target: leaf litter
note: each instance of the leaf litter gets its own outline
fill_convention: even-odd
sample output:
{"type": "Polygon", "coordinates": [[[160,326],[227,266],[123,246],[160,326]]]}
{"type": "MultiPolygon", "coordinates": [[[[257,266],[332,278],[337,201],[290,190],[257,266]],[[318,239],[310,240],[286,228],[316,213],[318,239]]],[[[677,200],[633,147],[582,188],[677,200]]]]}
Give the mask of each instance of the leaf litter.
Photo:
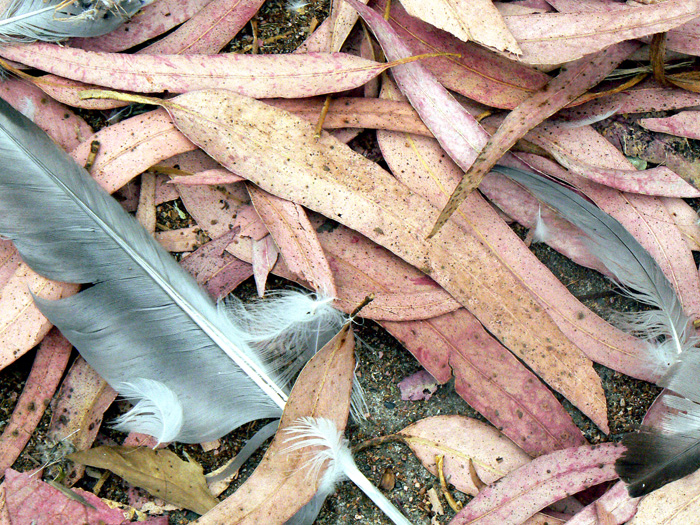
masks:
{"type": "MultiPolygon", "coordinates": [[[[113,191],[125,187],[122,191],[133,191],[133,180],[142,172],[155,164],[164,168],[168,163],[174,167],[167,169],[180,170],[178,177],[186,177],[191,173],[198,182],[203,182],[212,186],[198,196],[198,186],[177,185],[177,178],[173,195],[181,195],[189,213],[196,218],[202,231],[214,239],[220,238],[228,240],[227,232],[236,232],[235,213],[226,213],[230,210],[248,210],[247,234],[253,232],[253,237],[239,237],[241,246],[227,250],[244,259],[252,259],[254,263],[256,247],[258,252],[263,248],[267,262],[260,271],[276,273],[299,282],[314,285],[315,288],[334,288],[339,297],[345,300],[339,303],[343,308],[351,311],[354,302],[364,290],[372,286],[372,261],[383,268],[389,261],[386,257],[392,254],[366,240],[370,250],[380,249],[387,253],[375,259],[374,257],[367,258],[370,263],[355,274],[363,276],[362,285],[341,280],[338,264],[343,260],[336,251],[333,256],[323,235],[323,226],[311,226],[319,224],[314,216],[305,217],[299,204],[311,205],[294,194],[283,191],[277,197],[292,197],[297,202],[280,201],[275,210],[268,201],[265,213],[262,207],[258,211],[265,216],[261,219],[247,201],[248,197],[241,182],[227,186],[222,185],[230,182],[220,177],[226,172],[217,163],[197,166],[184,157],[192,152],[193,144],[183,137],[169,123],[162,110],[153,113],[158,115],[156,120],[148,121],[149,115],[126,120],[121,132],[118,127],[111,126],[100,132],[95,137],[104,140],[98,156],[94,175],[113,191]],[[274,222],[284,215],[284,228],[274,222]],[[178,160],[170,162],[166,159],[178,155],[178,160]],[[293,251],[302,252],[296,260],[293,251]],[[280,252],[272,259],[269,254],[280,252]],[[152,137],[147,132],[155,131],[152,137]],[[210,211],[203,211],[203,208],[211,208],[210,211]],[[309,246],[308,251],[300,246],[309,246]],[[274,235],[266,235],[268,230],[274,235]],[[109,133],[116,132],[112,138],[109,133]],[[353,284],[352,290],[348,285],[353,284]]],[[[456,394],[451,383],[437,387],[437,391],[431,400],[412,401],[402,400],[398,380],[422,369],[389,339],[376,339],[377,328],[373,324],[359,328],[361,337],[370,340],[370,348],[359,347],[359,374],[366,387],[372,415],[369,423],[359,427],[350,426],[353,442],[401,430],[408,423],[425,424],[430,429],[447,432],[448,423],[432,422],[424,417],[451,412],[479,417],[456,394]]],[[[529,68],[526,63],[547,63],[563,49],[572,56],[567,61],[578,59],[577,50],[569,43],[583,40],[587,37],[576,32],[581,32],[581,23],[572,23],[571,33],[562,37],[558,32],[555,40],[545,44],[532,43],[538,40],[533,36],[550,18],[566,22],[566,16],[552,16],[552,8],[520,11],[503,11],[505,26],[499,24],[498,31],[507,38],[509,24],[514,28],[515,39],[505,39],[511,42],[511,55],[506,57],[480,52],[476,44],[458,43],[437,31],[430,30],[426,24],[420,29],[427,34],[433,31],[429,46],[434,46],[435,42],[443,41],[445,47],[440,50],[468,49],[470,45],[475,56],[483,62],[466,66],[466,69],[474,66],[477,78],[480,74],[494,82],[494,76],[485,74],[489,67],[495,71],[505,71],[508,67],[528,80],[512,87],[504,86],[495,98],[494,107],[515,107],[527,99],[547,81],[547,75],[529,68]],[[525,51],[524,63],[518,62],[516,56],[521,51],[513,47],[512,42],[523,43],[525,51]],[[531,13],[537,23],[529,27],[521,22],[531,13]]],[[[674,220],[685,221],[683,226],[677,222],[687,240],[674,230],[673,241],[648,244],[653,254],[658,255],[664,268],[676,283],[686,306],[692,313],[697,313],[695,305],[697,299],[697,276],[691,276],[686,263],[691,250],[684,243],[695,235],[692,219],[680,217],[688,211],[679,199],[668,198],[664,204],[660,199],[656,205],[632,196],[627,200],[630,206],[627,217],[633,228],[645,222],[648,233],[638,232],[641,236],[658,237],[664,228],[671,228],[674,220]],[[662,215],[661,206],[669,211],[667,215],[662,215]],[[680,251],[681,255],[668,255],[680,251]]],[[[386,445],[389,450],[379,450],[374,447],[359,453],[358,462],[376,482],[384,470],[380,465],[395,463],[397,486],[390,495],[403,505],[404,509],[417,522],[430,516],[430,500],[426,488],[435,487],[439,489],[439,482],[418,465],[417,460],[400,445],[386,445]]],[[[92,383],[81,379],[84,372],[76,371],[70,378],[76,386],[89,386],[83,397],[74,401],[72,395],[66,394],[71,387],[67,378],[61,398],[63,405],[53,406],[54,420],[52,424],[56,441],[73,440],[79,448],[89,447],[99,429],[99,423],[110,415],[103,416],[104,410],[111,402],[113,394],[104,390],[97,377],[91,379],[92,383]],[[73,435],[70,423],[85,422],[78,425],[82,435],[73,435]],[[56,409],[70,416],[57,417],[56,409]]],[[[443,316],[455,315],[455,307],[440,296],[440,288],[436,288],[432,296],[427,290],[416,292],[423,302],[408,309],[402,303],[400,284],[392,289],[386,300],[379,301],[376,308],[368,309],[368,318],[389,320],[385,322],[406,328],[410,327],[408,335],[398,338],[406,341],[406,345],[436,378],[439,384],[450,379],[450,373],[446,375],[436,364],[441,362],[423,346],[430,346],[430,339],[422,346],[416,345],[415,337],[410,336],[410,329],[419,330],[420,323],[442,314],[443,316]],[[428,305],[429,300],[441,301],[442,306],[428,305]],[[419,320],[410,320],[411,315],[418,315],[419,320]],[[427,320],[420,320],[422,314],[427,320]]],[[[536,253],[545,253],[549,268],[569,286],[571,292],[597,313],[611,307],[622,309],[629,307],[622,298],[610,294],[610,287],[603,280],[572,265],[566,259],[555,254],[546,246],[534,245],[532,248],[536,253]]],[[[641,389],[633,397],[628,391],[634,384],[624,378],[623,374],[596,366],[596,369],[603,379],[607,394],[608,423],[614,440],[623,430],[632,430],[633,417],[641,417],[646,405],[657,391],[652,387],[639,384],[641,389]]],[[[320,20],[314,19],[318,12],[314,1],[308,8],[301,6],[298,9],[274,9],[274,2],[264,3],[254,24],[245,26],[233,47],[248,47],[255,52],[262,47],[275,45],[269,41],[269,30],[275,26],[279,35],[285,36],[288,33],[285,24],[296,17],[299,23],[295,31],[305,37],[320,20]]],[[[200,252],[200,259],[189,266],[200,277],[203,284],[206,284],[214,294],[226,293],[251,274],[257,274],[255,262],[252,268],[224,251],[225,245],[200,252]]],[[[620,164],[603,164],[601,166],[595,157],[589,158],[587,152],[575,150],[576,140],[566,138],[566,132],[551,128],[548,135],[536,127],[530,134],[535,139],[533,142],[546,148],[571,146],[566,150],[568,156],[555,158],[575,173],[583,172],[590,167],[598,178],[593,180],[614,186],[613,179],[623,177],[628,167],[620,164]]],[[[410,112],[401,115],[394,124],[388,118],[382,118],[382,112],[392,111],[384,107],[367,105],[371,101],[358,98],[356,105],[346,104],[345,114],[341,113],[328,119],[330,125],[341,128],[345,120],[345,125],[376,127],[387,130],[387,133],[395,132],[428,134],[410,112]],[[366,112],[367,115],[351,123],[353,108],[366,112]]],[[[76,42],[70,46],[96,52],[120,52],[170,29],[158,24],[158,11],[154,7],[160,3],[162,9],[169,2],[161,1],[146,9],[143,19],[135,19],[130,25],[136,30],[127,32],[118,31],[107,40],[96,44],[87,40],[76,42]]],[[[339,495],[326,506],[318,523],[353,523],[361,517],[363,522],[383,523],[383,519],[374,508],[357,498],[353,488],[343,485],[339,489],[339,495]]],[[[669,90],[654,86],[646,91],[631,88],[631,94],[621,99],[629,108],[637,104],[637,111],[666,107],[687,108],[697,104],[693,94],[673,88],[669,90]]],[[[89,148],[89,131],[80,120],[75,120],[69,110],[66,110],[66,117],[71,123],[62,123],[56,113],[52,115],[49,111],[47,114],[47,130],[56,130],[66,149],[74,149],[77,143],[83,143],[74,150],[76,157],[85,159],[89,148]]],[[[680,2],[670,1],[667,9],[659,5],[645,9],[652,14],[660,31],[674,26],[694,17],[691,16],[694,12],[688,5],[683,6],[680,2]]],[[[628,520],[631,510],[620,513],[620,518],[613,518],[616,508],[624,503],[624,498],[612,491],[609,500],[602,500],[592,508],[600,523],[619,523],[610,520],[628,520]]],[[[202,457],[205,470],[212,470],[220,464],[224,456],[230,455],[244,436],[232,437],[236,441],[213,449],[215,454],[202,456],[202,452],[191,447],[188,448],[194,457],[202,457]]],[[[459,373],[460,367],[448,362],[439,366],[452,367],[455,370],[456,379],[454,387],[465,399],[472,399],[473,406],[480,407],[483,413],[494,422],[493,414],[489,417],[488,410],[498,403],[493,401],[480,405],[475,396],[479,390],[468,393],[463,383],[465,377],[459,373]]],[[[629,10],[624,12],[624,16],[618,17],[618,23],[626,33],[619,33],[620,39],[625,40],[631,36],[644,36],[647,30],[638,23],[638,13],[629,10]]],[[[183,2],[170,6],[176,15],[173,20],[183,21],[194,16],[207,2],[183,2]]],[[[592,477],[585,473],[586,481],[574,481],[564,469],[562,476],[574,484],[573,493],[584,487],[589,482],[615,478],[609,468],[592,477]]],[[[595,454],[587,452],[590,449],[578,448],[575,457],[581,468],[595,468],[595,462],[609,463],[611,459],[596,459],[595,454]],[[592,464],[585,464],[588,459],[592,464]]],[[[597,444],[603,437],[590,422],[574,412],[574,419],[587,438],[597,444]]],[[[674,171],[692,185],[697,181],[690,174],[692,168],[683,163],[669,164],[663,176],[674,177],[674,171]]],[[[669,120],[668,123],[658,119],[657,122],[645,121],[650,128],[656,125],[660,131],[689,135],[689,133],[679,128],[677,121],[669,120]]],[[[664,500],[661,492],[657,497],[662,503],[655,503],[652,498],[650,504],[640,507],[653,514],[655,509],[670,506],[669,512],[683,504],[683,497],[675,502],[664,500]]],[[[33,107],[44,109],[36,103],[38,95],[36,92],[27,91],[27,99],[19,99],[15,103],[24,106],[24,111],[33,112],[33,107]],[[34,101],[32,106],[24,100],[34,101]]],[[[609,35],[595,38],[595,34],[586,45],[595,51],[620,40],[610,40],[609,35]]],[[[550,494],[541,498],[542,507],[570,492],[561,491],[555,480],[550,494]]],[[[23,368],[28,370],[29,358],[22,359],[10,366],[3,373],[11,377],[23,368]]],[[[382,235],[372,230],[370,226],[352,222],[349,224],[376,241],[382,235]]],[[[426,267],[408,256],[405,249],[382,244],[422,270],[426,267]]],[[[221,24],[221,30],[233,32],[223,38],[222,43],[235,33],[242,24],[235,20],[221,24]]],[[[489,496],[486,490],[472,507],[475,509],[489,499],[498,506],[498,497],[489,496]]],[[[634,371],[636,365],[619,363],[611,365],[634,375],[644,375],[634,371]]],[[[31,63],[47,70],[54,66],[46,62],[46,57],[36,56],[31,63]]],[[[41,330],[47,330],[49,326],[24,328],[26,334],[38,339],[41,330]]],[[[571,13],[572,7],[566,2],[550,2],[557,9],[563,13],[571,13]]],[[[442,77],[435,73],[446,87],[453,87],[444,79],[445,59],[428,59],[426,63],[434,63],[442,60],[442,77]]],[[[449,291],[455,291],[439,271],[432,276],[449,291]]],[[[159,52],[183,53],[170,46],[167,38],[163,40],[159,52]]],[[[482,99],[484,90],[483,86],[474,88],[473,99],[488,103],[488,98],[482,99]]],[[[177,36],[183,35],[185,45],[192,34],[187,32],[186,25],[171,34],[177,36]]],[[[307,117],[312,120],[319,113],[303,103],[299,111],[306,111],[307,117]]],[[[672,46],[694,53],[692,45],[674,40],[672,46]]],[[[500,332],[495,325],[491,325],[491,331],[512,345],[512,341],[505,332],[500,332]]],[[[658,186],[664,179],[640,179],[639,187],[655,184],[658,186]]],[[[615,202],[593,187],[589,191],[602,199],[600,202],[615,202]]],[[[27,450],[35,451],[40,449],[36,434],[31,440],[27,450]]],[[[67,466],[71,482],[83,472],[67,466]]],[[[108,443],[120,436],[103,428],[108,443]]],[[[509,481],[515,488],[524,486],[516,475],[509,481]]],[[[607,103],[618,110],[625,111],[620,103],[612,101],[614,94],[607,103]]],[[[206,9],[201,11],[206,24],[218,25],[206,14],[206,9]]],[[[601,426],[605,428],[604,418],[588,409],[601,426]]],[[[678,185],[677,191],[694,196],[677,181],[670,181],[678,185]]],[[[525,447],[532,456],[544,453],[544,451],[525,447]]],[[[216,42],[209,49],[206,42],[203,42],[204,48],[212,52],[220,47],[216,42]]],[[[422,231],[413,217],[404,216],[417,229],[422,231]]],[[[239,479],[242,480],[254,465],[244,468],[239,479]]],[[[310,206],[321,212],[328,211],[324,205],[310,206]]],[[[211,2],[211,12],[225,2],[211,2]]],[[[80,76],[82,71],[73,77],[94,81],[100,79],[80,76]]],[[[466,170],[474,159],[471,154],[463,167],[466,170]]],[[[556,460],[556,465],[563,468],[568,464],[563,460],[556,460]]],[[[135,84],[130,88],[129,80],[119,86],[126,89],[133,89],[135,84]]],[[[446,122],[440,124],[455,124],[449,116],[442,117],[446,122]]],[[[468,303],[466,297],[454,294],[463,304],[468,303]]],[[[604,20],[607,14],[598,17],[591,15],[590,20],[604,20]]],[[[429,212],[425,222],[429,226],[430,219],[437,216],[429,212]]],[[[458,68],[465,68],[464,62],[451,62],[458,68]]],[[[268,284],[280,282],[271,276],[267,277],[268,284]]],[[[248,436],[255,426],[240,431],[248,436]]],[[[462,463],[461,468],[470,470],[470,462],[462,463]]],[[[67,69],[56,70],[57,73],[71,75],[67,69]]],[[[20,353],[29,349],[33,343],[26,343],[20,353]]],[[[682,123],[687,129],[694,121],[688,120],[682,123]]],[[[526,128],[532,128],[537,122],[531,119],[526,128]]],[[[565,447],[561,444],[567,441],[559,441],[559,446],[553,446],[552,450],[565,447]]],[[[392,23],[401,24],[401,17],[392,19],[392,23]]],[[[362,148],[360,140],[355,141],[354,148],[362,148]]],[[[73,89],[73,95],[83,88],[78,85],[73,89]]],[[[525,509],[521,504],[518,512],[534,512],[525,509]]],[[[459,2],[442,2],[443,5],[457,5],[459,2]]],[[[15,268],[10,256],[8,269],[15,268]]],[[[142,84],[142,87],[157,87],[156,84],[142,84]]],[[[442,328],[439,333],[449,333],[449,328],[442,328]]],[[[547,166],[546,162],[534,159],[534,162],[547,166]]],[[[26,457],[20,459],[20,465],[29,461],[26,457]]],[[[248,177],[246,173],[235,173],[235,176],[248,177]]],[[[558,383],[552,377],[549,378],[550,385],[558,383]]],[[[456,493],[457,500],[464,500],[464,496],[456,493]]],[[[568,448],[581,443],[568,442],[568,448]]],[[[353,255],[348,256],[347,262],[353,263],[353,255]]],[[[489,480],[483,473],[480,475],[488,484],[489,480]]],[[[692,23],[684,30],[692,32],[692,23]]],[[[446,468],[456,468],[449,461],[446,468]]],[[[399,66],[399,68],[411,69],[410,65],[399,66]]],[[[523,238],[526,232],[516,229],[523,238]]],[[[165,83],[161,87],[174,91],[165,83]]],[[[567,394],[575,399],[575,395],[570,390],[567,394]]],[[[183,447],[175,446],[176,451],[181,452],[183,447]]],[[[538,472],[536,464],[532,466],[533,472],[538,472]]],[[[594,114],[602,109],[589,109],[594,114]]],[[[140,53],[148,55],[148,47],[140,53]]],[[[73,51],[57,51],[66,55],[73,51]]],[[[9,271],[16,279],[17,271],[9,271]]],[[[452,514],[439,519],[446,521],[452,514]]],[[[183,91],[189,91],[192,88],[184,86],[183,91]]],[[[630,189],[630,186],[619,186],[621,189],[630,189]]],[[[22,385],[15,384],[18,393],[22,385]]],[[[680,30],[675,38],[682,38],[680,30]]],[[[505,507],[505,514],[513,514],[505,507]]],[[[605,447],[599,453],[603,458],[605,447]]],[[[299,96],[295,93],[280,95],[299,96]]],[[[433,204],[439,207],[444,201],[433,204]]],[[[488,324],[487,316],[481,319],[488,324]]],[[[533,474],[523,474],[526,479],[533,474]]],[[[433,281],[429,286],[438,287],[433,281]]],[[[546,461],[547,455],[542,456],[542,461],[546,461]]],[[[590,519],[581,515],[580,520],[590,519]]],[[[344,16],[350,16],[346,8],[344,16]]],[[[101,64],[93,61],[93,67],[101,64]]],[[[258,292],[265,290],[262,284],[258,292]]],[[[434,51],[434,47],[428,47],[427,50],[434,51]]],[[[648,177],[654,176],[650,169],[648,177]]],[[[459,514],[466,517],[466,511],[459,514]]],[[[479,308],[470,303],[478,312],[479,308]]],[[[500,44],[489,46],[498,48],[500,44]]],[[[94,55],[95,60],[103,60],[94,55]]],[[[314,94],[310,89],[306,94],[314,94]]],[[[423,119],[431,120],[423,114],[423,119]]],[[[525,103],[520,110],[527,108],[525,103]]],[[[628,141],[624,146],[631,147],[628,141]]],[[[274,508],[275,513],[282,509],[274,508]]],[[[40,81],[35,84],[41,88],[40,81]]],[[[152,48],[155,54],[157,46],[152,48]]],[[[327,49],[336,51],[336,47],[327,49]]],[[[360,139],[366,139],[366,133],[360,139]]],[[[434,473],[434,461],[431,467],[434,473]]],[[[152,63],[159,63],[153,58],[152,63]]],[[[430,460],[425,460],[427,467],[430,460]]],[[[453,481],[458,486],[456,477],[453,481]]],[[[129,438],[132,442],[136,437],[129,438]]]]}

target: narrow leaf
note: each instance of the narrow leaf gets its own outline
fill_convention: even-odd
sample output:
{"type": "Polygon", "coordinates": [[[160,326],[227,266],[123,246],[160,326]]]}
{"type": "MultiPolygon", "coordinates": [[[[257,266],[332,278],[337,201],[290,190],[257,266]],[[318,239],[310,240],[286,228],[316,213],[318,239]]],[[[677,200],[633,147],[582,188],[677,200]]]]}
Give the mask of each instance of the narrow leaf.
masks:
{"type": "Polygon", "coordinates": [[[602,444],[561,450],[538,458],[518,469],[513,471],[498,482],[485,488],[455,516],[450,525],[487,524],[520,523],[552,503],[592,486],[616,478],[613,464],[624,448],[614,444],[602,444]]]}

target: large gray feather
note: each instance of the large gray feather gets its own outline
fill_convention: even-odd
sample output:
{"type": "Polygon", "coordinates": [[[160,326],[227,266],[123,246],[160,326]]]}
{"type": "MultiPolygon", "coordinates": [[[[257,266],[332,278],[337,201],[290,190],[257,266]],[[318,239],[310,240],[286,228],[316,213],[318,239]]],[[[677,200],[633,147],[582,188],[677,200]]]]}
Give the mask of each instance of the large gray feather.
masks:
{"type": "Polygon", "coordinates": [[[55,42],[74,37],[91,37],[103,35],[114,30],[152,0],[12,0],[0,16],[0,43],[44,41],[55,42]]]}
{"type": "MultiPolygon", "coordinates": [[[[43,276],[60,281],[94,284],[79,294],[56,302],[37,299],[38,306],[110,385],[139,403],[121,422],[121,429],[148,432],[163,441],[199,442],[212,440],[253,419],[280,417],[287,396],[276,376],[278,367],[250,347],[263,342],[258,333],[251,337],[246,324],[236,323],[205,294],[192,279],[91,177],[31,122],[0,99],[0,233],[12,239],[26,263],[43,276]]],[[[298,301],[294,316],[315,319],[315,313],[298,301]]]]}

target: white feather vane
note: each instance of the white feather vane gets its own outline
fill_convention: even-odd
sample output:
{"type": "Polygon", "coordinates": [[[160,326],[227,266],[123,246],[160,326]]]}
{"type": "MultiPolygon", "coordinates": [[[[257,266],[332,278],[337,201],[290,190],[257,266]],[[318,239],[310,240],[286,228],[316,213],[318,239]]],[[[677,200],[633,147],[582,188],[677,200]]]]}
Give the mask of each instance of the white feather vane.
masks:
{"type": "Polygon", "coordinates": [[[91,37],[103,35],[114,30],[152,0],[12,0],[0,15],[0,43],[14,43],[40,41],[55,42],[74,37],[91,37]]]}
{"type": "Polygon", "coordinates": [[[498,165],[492,170],[507,176],[525,187],[541,201],[557,211],[561,216],[582,230],[587,236],[589,249],[610,271],[628,295],[639,302],[656,308],[656,310],[619,315],[618,319],[623,328],[647,339],[651,345],[649,369],[657,375],[662,375],[681,353],[695,346],[697,340],[689,318],[685,313],[674,289],[655,260],[619,222],[573,191],[547,178],[518,169],[498,165]]]}
{"type": "MultiPolygon", "coordinates": [[[[303,366],[303,361],[283,354],[284,366],[251,347],[246,322],[240,323],[226,315],[160,245],[39,128],[0,99],[0,157],[4,160],[0,173],[0,234],[12,239],[25,262],[41,275],[54,280],[93,285],[74,296],[54,302],[35,297],[37,306],[111,386],[136,401],[134,409],[117,422],[122,430],[146,430],[160,441],[202,442],[214,440],[243,424],[256,419],[280,417],[287,398],[285,381],[303,366]]],[[[293,352],[308,353],[307,348],[296,348],[293,352]]],[[[286,310],[286,302],[276,305],[286,310]]]]}
{"type": "Polygon", "coordinates": [[[290,444],[287,450],[293,451],[316,447],[304,466],[309,468],[309,475],[317,478],[321,470],[325,467],[316,496],[287,524],[304,525],[313,523],[323,501],[328,495],[332,494],[336,483],[348,479],[352,481],[397,525],[410,525],[410,521],[360,472],[355,463],[347,441],[331,419],[305,417],[296,421],[294,425],[285,430],[291,437],[287,439],[290,444]]]}

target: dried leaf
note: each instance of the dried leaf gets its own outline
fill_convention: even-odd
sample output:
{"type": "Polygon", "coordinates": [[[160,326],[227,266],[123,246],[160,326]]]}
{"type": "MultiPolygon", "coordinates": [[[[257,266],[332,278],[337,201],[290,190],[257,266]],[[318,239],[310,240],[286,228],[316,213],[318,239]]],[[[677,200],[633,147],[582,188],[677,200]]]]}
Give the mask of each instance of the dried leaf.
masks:
{"type": "Polygon", "coordinates": [[[507,151],[532,128],[571,102],[588,89],[596,85],[623,60],[639,46],[633,43],[622,43],[569,65],[542,90],[534,94],[509,114],[495,133],[479,153],[478,157],[455,189],[436,222],[430,235],[434,235],[471,192],[478,187],[483,178],[507,151]]]}
{"type": "Polygon", "coordinates": [[[700,251],[700,225],[698,222],[698,215],[696,211],[682,199],[678,198],[662,198],[661,202],[671,216],[687,243],[689,248],[694,251],[700,251]]]}
{"type": "Polygon", "coordinates": [[[89,137],[70,154],[80,164],[84,164],[93,141],[99,141],[100,147],[90,173],[103,188],[112,193],[151,166],[178,154],[196,149],[196,146],[175,129],[166,112],[159,109],[130,118],[114,125],[109,126],[89,137]]]}
{"type": "MultiPolygon", "coordinates": [[[[303,208],[297,204],[274,196],[252,185],[248,185],[248,189],[252,203],[275,242],[285,260],[287,267],[312,286],[313,289],[328,297],[337,297],[337,292],[329,263],[319,242],[318,237],[303,208]]],[[[271,261],[270,270],[274,265],[275,260],[271,261]]]]}
{"type": "Polygon", "coordinates": [[[91,493],[77,489],[71,498],[64,492],[27,473],[20,473],[12,469],[7,469],[4,485],[5,499],[11,523],[17,525],[34,523],[39,524],[87,524],[98,523],[106,525],[122,525],[125,521],[125,516],[121,510],[111,508],[98,497],[91,493]]]}
{"type": "Polygon", "coordinates": [[[184,461],[171,451],[163,449],[158,450],[142,447],[101,446],[71,454],[67,458],[75,462],[94,467],[109,470],[130,483],[146,490],[155,496],[175,505],[203,514],[215,506],[218,502],[210,493],[205,480],[202,467],[194,461],[184,461]]]}
{"type": "Polygon", "coordinates": [[[252,263],[253,271],[257,292],[259,297],[263,297],[265,293],[266,281],[271,270],[275,265],[279,255],[279,251],[271,235],[267,235],[260,240],[253,240],[252,263]]]}
{"type": "Polygon", "coordinates": [[[515,37],[523,52],[519,59],[528,64],[560,64],[573,61],[623,41],[664,32],[679,26],[697,17],[700,12],[700,4],[695,0],[669,0],[651,5],[637,4],[607,11],[599,9],[592,11],[577,9],[578,12],[562,13],[550,13],[505,17],[506,26],[515,37]]]}
{"type": "MultiPolygon", "coordinates": [[[[473,43],[465,43],[452,36],[408,15],[399,2],[392,2],[389,22],[402,41],[414,55],[441,51],[455,54],[455,56],[431,58],[421,61],[422,65],[431,72],[444,87],[486,105],[504,109],[513,109],[532,93],[540,89],[549,81],[549,77],[544,73],[499,55],[473,43]]],[[[376,4],[378,10],[383,13],[387,0],[379,0],[376,4]]]]}
{"type": "Polygon", "coordinates": [[[313,126],[287,113],[251,99],[220,90],[189,93],[168,101],[168,107],[178,128],[226,167],[266,190],[337,220],[391,250],[405,260],[427,273],[463,304],[512,351],[525,361],[551,386],[562,393],[602,428],[607,426],[605,403],[599,378],[588,360],[559,330],[549,317],[498,259],[476,239],[464,233],[456,224],[448,223],[440,236],[427,241],[419,233],[426,222],[437,216],[437,210],[421,197],[412,193],[382,169],[326,134],[317,139],[313,126]]]}
{"type": "Polygon", "coordinates": [[[73,294],[79,289],[79,285],[60,283],[43,278],[34,272],[22,263],[3,288],[0,297],[0,370],[10,364],[30,350],[43,339],[52,327],[51,323],[41,313],[34,303],[32,293],[46,299],[59,299],[73,294]]]}
{"type": "Polygon", "coordinates": [[[239,54],[201,55],[137,55],[98,53],[48,44],[31,44],[18,46],[3,46],[0,53],[3,57],[73,80],[118,89],[148,93],[159,92],[181,93],[200,89],[219,88],[258,98],[270,98],[274,97],[297,98],[344,91],[362,85],[388,68],[391,64],[382,64],[343,53],[320,54],[246,55],[239,54]],[[104,74],[105,70],[111,71],[109,75],[104,74]]]}
{"type": "MultiPolygon", "coordinates": [[[[54,442],[61,442],[66,446],[71,446],[78,450],[88,449],[93,443],[102,423],[104,414],[118,394],[80,357],[75,360],[62,384],[56,399],[49,428],[49,435],[54,442]]],[[[72,485],[83,475],[84,467],[75,464],[66,474],[66,483],[72,485]]]]}
{"type": "Polygon", "coordinates": [[[0,477],[17,459],[28,442],[53,396],[62,378],[72,350],[72,345],[55,329],[44,338],[37,351],[31,371],[11,416],[7,421],[0,438],[0,477]]]}
{"type": "Polygon", "coordinates": [[[248,22],[257,12],[265,0],[213,0],[201,9],[178,29],[154,43],[139,51],[139,53],[146,54],[192,55],[196,54],[211,55],[219,52],[248,22]]]}
{"type": "Polygon", "coordinates": [[[453,415],[430,417],[420,420],[397,433],[411,449],[421,462],[433,475],[437,475],[435,455],[444,455],[444,475],[456,489],[474,496],[479,492],[469,473],[469,462],[473,465],[479,479],[488,484],[493,483],[508,473],[530,462],[531,458],[496,429],[491,426],[471,418],[453,415]]]}
{"type": "Polygon", "coordinates": [[[542,456],[511,472],[497,483],[485,488],[455,516],[450,525],[475,524],[487,524],[520,523],[552,503],[592,486],[617,477],[614,468],[614,462],[621,455],[623,447],[610,443],[591,446],[587,445],[558,451],[542,456]]]}
{"type": "Polygon", "coordinates": [[[155,239],[169,252],[173,253],[192,252],[200,243],[200,237],[201,229],[197,226],[182,228],[155,233],[155,239]]]}
{"type": "Polygon", "coordinates": [[[623,482],[620,481],[607,490],[605,494],[581,511],[568,521],[568,525],[616,525],[627,523],[634,515],[637,510],[639,499],[629,497],[626,486],[623,482]],[[609,519],[607,523],[600,520],[599,517],[604,512],[609,519]]]}
{"type": "Polygon", "coordinates": [[[639,120],[640,125],[652,131],[660,132],[693,139],[700,139],[700,112],[696,111],[684,111],[671,116],[662,118],[644,118],[639,120]]]}
{"type": "Polygon", "coordinates": [[[135,46],[160,35],[181,24],[193,16],[212,0],[159,0],[146,6],[139,11],[138,15],[108,34],[93,38],[75,38],[70,40],[70,46],[91,51],[118,52],[135,46]]]}
{"type": "Polygon", "coordinates": [[[0,239],[0,291],[1,291],[17,270],[21,262],[21,258],[16,250],[12,241],[0,239]]]}
{"type": "Polygon", "coordinates": [[[473,41],[488,47],[518,55],[522,53],[515,38],[509,32],[500,13],[490,0],[469,1],[465,0],[437,0],[429,3],[418,0],[405,0],[401,2],[408,14],[449,32],[465,42],[473,41]]]}
{"type": "Polygon", "coordinates": [[[397,323],[383,322],[382,326],[401,342],[441,383],[446,383],[454,374],[457,393],[529,455],[537,456],[559,449],[584,444],[585,440],[569,415],[547,387],[484,329],[468,311],[462,309],[431,320],[397,323]]]}
{"type": "Polygon", "coordinates": [[[277,434],[255,471],[237,491],[196,522],[198,525],[241,524],[283,523],[312,498],[316,491],[316,482],[310,481],[304,462],[308,458],[302,450],[289,454],[284,430],[301,417],[323,417],[333,420],[340,431],[345,428],[349,411],[354,367],[354,338],[349,323],[305,366],[295,384],[285,408],[277,434]]]}
{"type": "Polygon", "coordinates": [[[421,370],[401,380],[398,384],[401,394],[401,399],[405,401],[412,401],[429,400],[437,390],[438,386],[437,380],[426,370],[421,370]]]}

